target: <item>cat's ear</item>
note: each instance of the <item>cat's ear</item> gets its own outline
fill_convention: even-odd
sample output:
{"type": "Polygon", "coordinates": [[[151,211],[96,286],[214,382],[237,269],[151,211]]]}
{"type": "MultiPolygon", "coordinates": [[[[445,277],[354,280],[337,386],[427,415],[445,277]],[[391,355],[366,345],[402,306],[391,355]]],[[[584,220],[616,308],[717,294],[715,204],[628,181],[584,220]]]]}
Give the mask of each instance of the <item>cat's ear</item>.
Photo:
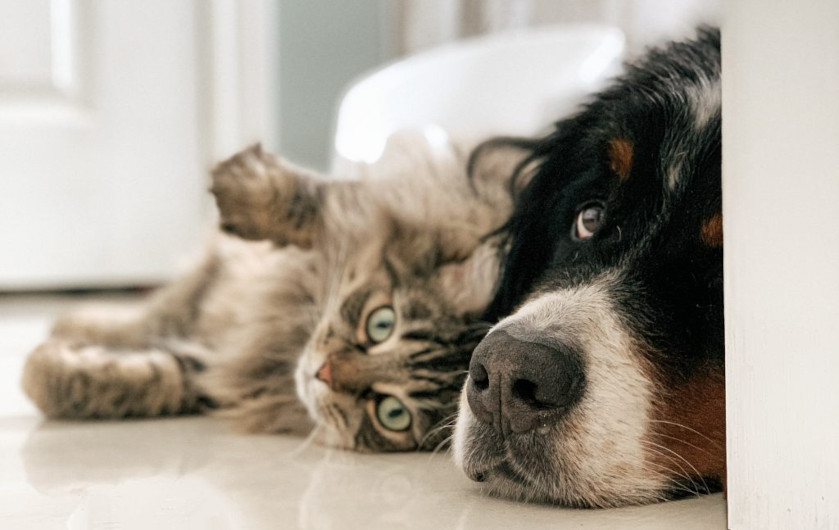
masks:
{"type": "Polygon", "coordinates": [[[478,246],[469,256],[462,260],[446,262],[438,266],[432,279],[436,293],[440,293],[452,307],[456,308],[461,315],[477,315],[483,312],[488,305],[493,295],[499,273],[499,250],[496,243],[485,243],[478,246]]]}
{"type": "Polygon", "coordinates": [[[257,144],[218,164],[212,171],[212,182],[211,191],[215,197],[220,216],[220,226],[223,231],[250,240],[270,240],[280,246],[291,244],[311,249],[322,230],[322,191],[325,179],[319,175],[299,168],[265,151],[257,144]]]}

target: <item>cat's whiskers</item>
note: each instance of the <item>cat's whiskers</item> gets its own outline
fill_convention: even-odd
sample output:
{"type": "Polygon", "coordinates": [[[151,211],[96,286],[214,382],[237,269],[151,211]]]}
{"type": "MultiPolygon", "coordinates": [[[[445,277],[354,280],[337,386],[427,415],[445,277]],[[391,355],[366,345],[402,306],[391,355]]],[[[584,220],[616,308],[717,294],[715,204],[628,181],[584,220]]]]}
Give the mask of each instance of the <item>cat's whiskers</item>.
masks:
{"type": "Polygon", "coordinates": [[[429,462],[435,457],[444,449],[448,452],[451,446],[451,443],[454,437],[454,434],[452,430],[441,442],[439,442],[431,452],[428,459],[429,462]]]}
{"type": "Polygon", "coordinates": [[[315,440],[321,433],[323,429],[323,426],[319,424],[315,424],[315,425],[308,435],[304,438],[298,446],[290,453],[292,457],[298,457],[313,444],[315,440]]]}
{"type": "Polygon", "coordinates": [[[430,430],[423,436],[418,445],[418,450],[421,450],[429,440],[445,431],[449,431],[449,434],[446,435],[440,443],[438,443],[432,451],[432,454],[436,454],[441,448],[451,440],[452,436],[452,430],[456,422],[457,416],[457,412],[455,411],[430,430]]]}

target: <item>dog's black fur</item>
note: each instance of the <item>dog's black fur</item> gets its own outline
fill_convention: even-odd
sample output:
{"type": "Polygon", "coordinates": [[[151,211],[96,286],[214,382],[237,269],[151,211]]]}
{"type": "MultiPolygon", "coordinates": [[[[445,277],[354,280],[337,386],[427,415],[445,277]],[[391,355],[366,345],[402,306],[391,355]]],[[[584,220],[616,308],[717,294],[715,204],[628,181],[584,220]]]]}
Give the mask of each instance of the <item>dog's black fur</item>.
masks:
{"type": "MultiPolygon", "coordinates": [[[[722,248],[705,244],[701,238],[701,225],[721,211],[721,157],[720,116],[679,146],[693,152],[661,152],[665,136],[693,128],[694,118],[687,112],[684,88],[704,80],[719,78],[719,32],[705,30],[697,42],[678,43],[650,53],[642,64],[631,66],[619,84],[604,92],[578,117],[558,123],[553,135],[532,143],[532,159],[541,161],[540,168],[518,200],[517,208],[506,229],[511,243],[499,289],[487,313],[490,322],[510,313],[529,295],[572,278],[575,282],[606,268],[617,266],[640,237],[655,237],[647,249],[647,259],[635,259],[632,269],[649,300],[642,319],[655,324],[646,333],[656,350],[671,350],[680,354],[666,360],[679,366],[679,371],[687,375],[692,366],[709,358],[723,362],[722,248]],[[572,240],[570,227],[580,205],[595,200],[607,203],[607,222],[590,241],[582,243],[572,240]],[[633,143],[632,179],[615,189],[604,143],[617,138],[626,139],[633,143]],[[693,162],[688,174],[682,174],[682,193],[662,193],[662,165],[682,155],[693,162]]],[[[627,319],[638,320],[639,292],[628,292],[627,319]]],[[[648,327],[635,323],[636,329],[648,327]]]]}
{"type": "Polygon", "coordinates": [[[682,493],[713,491],[724,481],[724,373],[721,200],[720,36],[718,30],[703,28],[694,40],[674,43],[650,52],[575,116],[558,123],[552,135],[534,141],[517,143],[533,153],[522,165],[518,177],[527,180],[506,230],[509,243],[498,292],[486,315],[493,321],[508,314],[475,351],[464,395],[455,444],[456,458],[468,474],[497,494],[582,506],[604,506],[655,501],[682,493]],[[622,412],[608,409],[623,399],[649,405],[636,419],[626,419],[639,433],[620,425],[622,412]],[[591,206],[603,214],[592,236],[580,240],[577,216],[591,206]],[[556,375],[529,375],[527,367],[547,362],[563,367],[556,375]],[[584,468],[608,453],[610,463],[588,473],[584,468]],[[534,361],[535,349],[552,350],[551,359],[534,361]],[[610,454],[624,449],[634,457],[610,454]],[[604,371],[617,380],[602,381],[604,371]],[[639,381],[624,385],[623,377],[639,381]]]}

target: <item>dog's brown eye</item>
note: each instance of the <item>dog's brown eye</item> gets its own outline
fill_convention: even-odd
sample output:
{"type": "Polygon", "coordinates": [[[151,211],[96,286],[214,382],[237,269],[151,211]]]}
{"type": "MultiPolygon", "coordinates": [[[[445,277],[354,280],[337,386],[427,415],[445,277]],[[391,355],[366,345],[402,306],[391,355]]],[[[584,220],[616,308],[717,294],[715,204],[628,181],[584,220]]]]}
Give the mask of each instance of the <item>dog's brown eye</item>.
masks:
{"type": "Polygon", "coordinates": [[[590,204],[579,211],[577,215],[573,229],[573,235],[575,239],[582,240],[590,238],[602,225],[604,217],[604,207],[598,204],[590,204]]]}

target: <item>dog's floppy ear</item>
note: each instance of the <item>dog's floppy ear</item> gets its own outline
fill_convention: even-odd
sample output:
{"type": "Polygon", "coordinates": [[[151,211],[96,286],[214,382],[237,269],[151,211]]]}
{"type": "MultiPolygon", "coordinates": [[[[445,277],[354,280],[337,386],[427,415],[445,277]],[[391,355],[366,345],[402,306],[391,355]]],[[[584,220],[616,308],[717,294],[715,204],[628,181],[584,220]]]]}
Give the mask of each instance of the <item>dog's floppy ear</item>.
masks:
{"type": "Polygon", "coordinates": [[[508,137],[498,137],[486,141],[478,145],[472,152],[469,159],[467,169],[471,184],[478,194],[492,204],[508,207],[513,199],[525,188],[536,166],[532,159],[533,149],[533,144],[532,140],[508,137]]]}
{"type": "Polygon", "coordinates": [[[323,223],[321,208],[322,198],[323,177],[295,166],[265,151],[257,144],[218,164],[212,171],[212,182],[211,191],[215,197],[220,215],[220,226],[223,231],[250,240],[270,240],[280,246],[291,244],[310,249],[315,244],[323,223]]]}
{"type": "Polygon", "coordinates": [[[575,156],[576,118],[555,124],[553,132],[541,138],[526,140],[499,139],[528,154],[513,168],[514,174],[509,184],[515,207],[507,221],[499,232],[505,239],[499,287],[484,316],[487,320],[493,320],[509,314],[520,301],[521,296],[527,292],[553,252],[552,240],[539,236],[549,230],[545,225],[549,218],[543,214],[549,208],[563,188],[560,184],[568,175],[564,165],[575,156]]]}
{"type": "Polygon", "coordinates": [[[435,290],[463,315],[480,315],[488,305],[493,295],[495,289],[499,263],[499,252],[496,243],[487,242],[480,245],[466,258],[458,261],[450,261],[439,265],[432,277],[432,281],[435,285],[435,290]]]}

